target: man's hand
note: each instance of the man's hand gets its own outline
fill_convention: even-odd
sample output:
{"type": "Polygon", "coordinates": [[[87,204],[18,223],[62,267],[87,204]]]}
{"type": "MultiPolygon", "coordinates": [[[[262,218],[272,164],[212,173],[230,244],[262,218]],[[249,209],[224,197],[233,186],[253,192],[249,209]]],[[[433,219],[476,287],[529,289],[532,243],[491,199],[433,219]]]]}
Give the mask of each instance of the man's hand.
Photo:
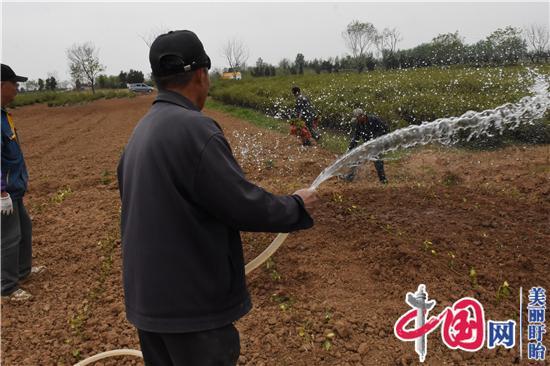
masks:
{"type": "Polygon", "coordinates": [[[1,214],[4,215],[9,215],[13,213],[13,204],[11,198],[9,194],[5,192],[2,192],[1,201],[1,214]]]}
{"type": "Polygon", "coordinates": [[[318,203],[318,196],[316,190],[309,188],[305,189],[301,189],[297,191],[293,193],[301,197],[304,203],[305,208],[309,212],[315,208],[317,203],[318,203]]]}

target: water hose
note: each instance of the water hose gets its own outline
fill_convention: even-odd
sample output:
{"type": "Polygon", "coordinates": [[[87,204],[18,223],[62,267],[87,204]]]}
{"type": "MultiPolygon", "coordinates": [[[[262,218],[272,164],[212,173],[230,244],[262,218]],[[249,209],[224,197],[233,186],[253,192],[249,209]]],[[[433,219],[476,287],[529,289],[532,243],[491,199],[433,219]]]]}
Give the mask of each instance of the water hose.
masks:
{"type": "Polygon", "coordinates": [[[245,266],[245,274],[248,274],[257,268],[261,265],[278,250],[288,236],[288,233],[279,233],[268,247],[259,255],[245,266]]]}
{"type": "MultiPolygon", "coordinates": [[[[279,249],[287,237],[289,233],[279,233],[272,242],[265,250],[252,260],[245,266],[245,274],[248,274],[260,266],[279,249]]],[[[129,349],[118,349],[100,353],[92,356],[81,361],[73,366],[83,366],[91,364],[102,359],[119,356],[133,356],[143,358],[142,352],[137,350],[129,349]]]]}
{"type": "Polygon", "coordinates": [[[138,357],[143,358],[141,351],[130,349],[116,349],[118,350],[113,350],[100,353],[92,356],[84,360],[77,363],[73,366],[83,366],[91,364],[102,359],[118,356],[134,356],[138,357]]]}

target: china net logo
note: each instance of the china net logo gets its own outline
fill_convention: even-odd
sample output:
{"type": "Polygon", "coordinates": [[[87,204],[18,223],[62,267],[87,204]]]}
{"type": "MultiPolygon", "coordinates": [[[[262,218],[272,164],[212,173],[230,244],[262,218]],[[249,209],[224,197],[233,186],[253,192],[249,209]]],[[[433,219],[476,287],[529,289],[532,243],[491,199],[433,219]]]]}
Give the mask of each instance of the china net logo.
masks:
{"type": "MultiPolygon", "coordinates": [[[[453,350],[459,349],[470,352],[477,352],[486,345],[489,350],[499,346],[509,349],[516,347],[516,337],[521,359],[523,355],[522,335],[523,331],[523,296],[521,287],[520,292],[519,325],[512,319],[502,321],[486,320],[483,305],[476,299],[469,297],[465,297],[458,300],[451,306],[446,307],[442,312],[436,315],[428,316],[436,304],[435,300],[430,300],[425,285],[421,283],[415,293],[408,292],[404,300],[411,308],[398,319],[394,326],[394,333],[397,338],[406,342],[414,342],[414,347],[420,362],[424,362],[428,353],[428,335],[439,327],[442,341],[447,347],[453,350]],[[409,326],[414,320],[414,327],[409,326]]],[[[545,289],[541,287],[534,287],[529,290],[527,309],[527,322],[526,333],[528,342],[527,347],[527,356],[528,360],[545,361],[546,349],[542,342],[546,330],[545,326],[546,296],[545,289]]]]}

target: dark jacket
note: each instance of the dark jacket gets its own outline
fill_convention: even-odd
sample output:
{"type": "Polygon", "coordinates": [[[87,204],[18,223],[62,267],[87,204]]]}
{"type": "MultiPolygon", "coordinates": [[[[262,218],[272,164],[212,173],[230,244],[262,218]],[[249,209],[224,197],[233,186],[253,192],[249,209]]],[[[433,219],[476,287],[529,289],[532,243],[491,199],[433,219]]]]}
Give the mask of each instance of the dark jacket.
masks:
{"type": "Polygon", "coordinates": [[[313,107],[309,99],[305,96],[299,93],[296,98],[295,113],[298,118],[302,119],[307,122],[313,121],[317,115],[316,111],[313,107]]]}
{"type": "Polygon", "coordinates": [[[275,196],[247,181],[217,123],[204,115],[187,99],[176,93],[162,91],[150,109],[137,125],[119,163],[118,177],[122,203],[122,221],[123,271],[127,319],[141,330],[163,333],[176,332],[181,333],[218,328],[239,319],[251,309],[251,301],[246,287],[242,246],[239,230],[250,231],[285,232],[312,227],[313,221],[307,213],[299,196],[275,196]]]}
{"type": "Polygon", "coordinates": [[[19,144],[19,140],[16,133],[16,129],[7,120],[12,118],[3,108],[1,111],[1,190],[8,192],[13,199],[19,199],[23,197],[27,189],[28,179],[28,173],[22,151],[19,144]]]}
{"type": "Polygon", "coordinates": [[[388,126],[381,119],[374,115],[367,115],[367,122],[363,123],[358,123],[355,117],[352,120],[352,135],[348,150],[351,150],[356,147],[361,139],[365,142],[376,138],[388,133],[389,131],[388,126]]]}

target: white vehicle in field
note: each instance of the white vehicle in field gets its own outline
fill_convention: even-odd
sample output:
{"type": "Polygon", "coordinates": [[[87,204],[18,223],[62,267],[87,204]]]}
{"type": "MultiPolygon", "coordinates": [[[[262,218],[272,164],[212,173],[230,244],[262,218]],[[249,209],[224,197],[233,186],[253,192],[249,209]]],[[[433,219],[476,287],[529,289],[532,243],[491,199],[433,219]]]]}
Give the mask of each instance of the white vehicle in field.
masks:
{"type": "Polygon", "coordinates": [[[146,84],[142,83],[131,83],[127,84],[129,90],[133,91],[134,92],[139,92],[150,93],[155,90],[154,89],[154,88],[146,84]]]}

